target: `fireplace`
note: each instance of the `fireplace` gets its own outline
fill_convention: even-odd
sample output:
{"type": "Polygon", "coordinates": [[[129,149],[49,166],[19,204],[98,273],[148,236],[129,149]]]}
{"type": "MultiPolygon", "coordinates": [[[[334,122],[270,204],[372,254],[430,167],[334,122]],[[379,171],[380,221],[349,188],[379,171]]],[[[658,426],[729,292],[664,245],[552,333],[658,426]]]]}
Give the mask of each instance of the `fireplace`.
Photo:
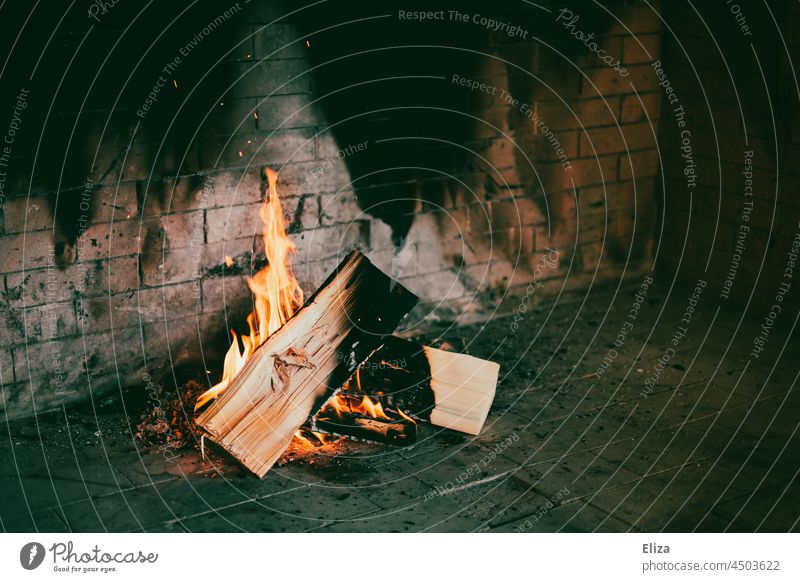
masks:
{"type": "MultiPolygon", "coordinates": [[[[366,8],[342,2],[201,2],[192,5],[104,3],[36,16],[7,44],[2,110],[9,125],[0,161],[2,315],[0,369],[7,436],[0,451],[14,469],[5,478],[30,507],[0,506],[2,525],[13,530],[422,530],[472,531],[752,529],[759,524],[732,509],[754,490],[779,505],[795,481],[777,470],[758,483],[754,467],[792,440],[782,404],[772,419],[770,405],[795,401],[791,377],[779,388],[769,366],[793,352],[792,323],[798,307],[787,262],[796,251],[797,207],[791,200],[794,117],[790,59],[795,45],[777,46],[768,10],[741,16],[703,6],[697,12],[642,0],[598,4],[509,1],[442,6],[411,2],[366,8]],[[244,452],[222,430],[234,389],[248,393],[235,413],[259,419],[244,452]],[[283,339],[314,309],[316,353],[283,339]],[[259,408],[255,401],[288,390],[298,373],[309,387],[303,398],[259,408]],[[354,313],[376,325],[326,319],[354,288],[354,313]],[[443,385],[467,386],[472,397],[444,414],[443,385]],[[271,342],[282,345],[257,383],[244,384],[271,342]],[[265,434],[281,435],[258,462],[247,461],[265,434]],[[652,492],[685,481],[693,486],[672,498],[652,492]],[[741,60],[729,76],[716,48],[741,60]],[[691,499],[708,500],[714,511],[691,512],[691,499]],[[641,503],[642,491],[657,498],[653,508],[641,503]],[[40,487],[42,475],[56,476],[52,487],[40,487]],[[750,40],[764,52],[751,59],[750,40]]],[[[770,506],[760,527],[784,531],[783,513],[770,506]]],[[[30,6],[3,7],[9,22],[28,23],[30,6]]],[[[775,8],[793,20],[793,7],[775,8]]]]}

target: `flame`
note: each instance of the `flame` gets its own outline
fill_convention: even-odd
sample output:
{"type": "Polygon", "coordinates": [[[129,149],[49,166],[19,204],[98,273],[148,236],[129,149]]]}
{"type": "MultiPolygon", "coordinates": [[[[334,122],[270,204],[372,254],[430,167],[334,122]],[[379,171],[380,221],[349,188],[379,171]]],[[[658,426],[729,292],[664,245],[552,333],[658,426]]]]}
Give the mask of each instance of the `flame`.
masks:
{"type": "Polygon", "coordinates": [[[309,448],[314,447],[313,443],[304,435],[302,429],[298,429],[294,434],[294,438],[295,442],[309,448]]]}
{"type": "MultiPolygon", "coordinates": [[[[341,419],[343,414],[343,404],[346,405],[346,402],[343,402],[343,397],[337,394],[327,403],[332,408],[333,408],[338,418],[341,419]]],[[[327,408],[327,404],[323,409],[327,408]]]]}
{"type": "Polygon", "coordinates": [[[254,297],[255,308],[247,317],[249,335],[241,335],[242,350],[240,352],[238,335],[231,329],[232,341],[224,360],[222,380],[199,397],[195,407],[195,411],[223,393],[258,347],[288,320],[303,303],[303,293],[291,270],[290,256],[297,249],[286,234],[283,214],[277,189],[277,173],[266,167],[265,172],[268,185],[268,192],[260,211],[263,228],[262,235],[268,265],[246,281],[254,297]]]}
{"type": "MultiPolygon", "coordinates": [[[[353,393],[349,394],[338,393],[328,400],[321,410],[320,415],[335,413],[336,417],[341,420],[345,414],[358,414],[384,420],[393,420],[391,416],[385,411],[380,401],[371,399],[368,395],[364,394],[359,366],[355,374],[356,393],[361,397],[360,401],[353,393]]],[[[393,415],[395,410],[400,417],[415,424],[416,421],[395,406],[390,411],[393,415]]],[[[342,389],[346,391],[351,387],[349,380],[342,389]]],[[[378,395],[384,394],[379,390],[378,395]]],[[[387,362],[381,362],[391,365],[387,362]]]]}
{"type": "Polygon", "coordinates": [[[407,415],[398,407],[395,408],[398,413],[402,418],[411,422],[416,425],[416,421],[414,421],[411,417],[407,415]]]}
{"type": "Polygon", "coordinates": [[[373,402],[369,397],[365,395],[358,407],[364,410],[366,410],[373,418],[390,419],[385,413],[380,402],[373,402]]]}
{"type": "Polygon", "coordinates": [[[372,400],[369,396],[365,395],[359,401],[351,396],[337,394],[327,402],[320,412],[321,415],[333,411],[340,420],[344,414],[352,415],[357,414],[365,416],[370,416],[376,419],[391,420],[384,410],[380,402],[372,400]]]}
{"type": "Polygon", "coordinates": [[[336,437],[304,427],[296,431],[294,435],[294,444],[302,448],[311,449],[316,449],[331,444],[337,444],[341,439],[341,437],[336,437]],[[316,442],[309,437],[313,435],[316,442]]]}

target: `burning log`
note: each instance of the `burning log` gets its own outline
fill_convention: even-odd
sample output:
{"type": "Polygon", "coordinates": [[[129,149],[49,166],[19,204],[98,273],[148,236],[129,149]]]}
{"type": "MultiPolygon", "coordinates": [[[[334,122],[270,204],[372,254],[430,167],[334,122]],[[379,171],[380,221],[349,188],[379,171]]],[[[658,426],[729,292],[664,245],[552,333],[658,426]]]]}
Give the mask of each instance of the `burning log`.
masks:
{"type": "Polygon", "coordinates": [[[416,442],[416,422],[406,415],[390,410],[384,410],[380,402],[374,402],[367,396],[354,396],[337,394],[326,404],[320,412],[311,419],[311,430],[383,444],[406,446],[416,442]]]}
{"type": "Polygon", "coordinates": [[[203,429],[211,440],[236,458],[251,471],[262,478],[290,443],[296,431],[334,394],[381,343],[384,336],[392,332],[398,323],[416,303],[417,297],[390,279],[355,250],[347,256],[331,276],[297,312],[257,348],[225,389],[197,418],[197,425],[203,429]]]}
{"type": "Polygon", "coordinates": [[[498,364],[468,355],[448,352],[392,336],[384,339],[383,346],[373,354],[359,370],[357,386],[343,389],[343,396],[367,395],[385,406],[390,406],[435,425],[470,434],[479,434],[493,401],[499,373],[498,364]]]}
{"type": "Polygon", "coordinates": [[[417,435],[416,424],[412,421],[403,419],[395,421],[353,415],[349,415],[340,419],[322,418],[316,419],[313,423],[313,427],[321,432],[334,435],[347,437],[382,444],[388,444],[398,446],[407,446],[416,442],[417,435]]]}

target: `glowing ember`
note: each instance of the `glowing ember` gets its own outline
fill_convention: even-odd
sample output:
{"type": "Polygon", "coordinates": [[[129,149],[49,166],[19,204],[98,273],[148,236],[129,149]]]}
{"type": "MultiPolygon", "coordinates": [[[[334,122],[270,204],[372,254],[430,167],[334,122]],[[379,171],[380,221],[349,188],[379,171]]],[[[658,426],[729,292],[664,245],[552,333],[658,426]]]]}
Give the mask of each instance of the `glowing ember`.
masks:
{"type": "Polygon", "coordinates": [[[294,276],[290,264],[290,256],[295,250],[295,245],[286,234],[282,210],[277,190],[277,173],[269,169],[265,169],[268,186],[268,193],[259,213],[263,223],[263,236],[267,265],[247,281],[254,296],[255,309],[247,318],[250,335],[241,337],[242,347],[241,352],[237,334],[231,330],[233,340],[224,360],[222,380],[199,397],[195,407],[195,411],[219,396],[236,376],[258,346],[287,321],[303,303],[303,293],[294,276]]]}

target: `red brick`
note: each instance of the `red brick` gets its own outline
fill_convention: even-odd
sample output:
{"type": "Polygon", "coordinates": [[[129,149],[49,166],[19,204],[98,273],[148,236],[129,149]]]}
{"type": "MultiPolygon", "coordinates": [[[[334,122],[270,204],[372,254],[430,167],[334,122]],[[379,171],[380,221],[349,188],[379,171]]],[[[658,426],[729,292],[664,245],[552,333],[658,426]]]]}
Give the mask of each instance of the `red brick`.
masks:
{"type": "Polygon", "coordinates": [[[76,334],[77,330],[74,306],[71,301],[56,303],[50,303],[38,306],[28,307],[23,310],[24,314],[19,312],[20,319],[24,318],[25,330],[25,336],[20,335],[15,343],[30,343],[50,340],[76,334]]]}
{"type": "Polygon", "coordinates": [[[142,281],[145,286],[157,286],[189,281],[199,277],[203,254],[203,244],[155,253],[142,257],[141,263],[142,281]]]}
{"type": "Polygon", "coordinates": [[[50,203],[45,196],[27,196],[7,199],[2,206],[4,221],[4,229],[6,233],[20,233],[46,229],[53,230],[53,217],[50,203]]]}
{"type": "Polygon", "coordinates": [[[199,175],[168,177],[162,180],[144,181],[137,182],[138,199],[143,203],[142,216],[148,218],[169,213],[181,212],[195,209],[199,207],[203,193],[210,194],[211,187],[205,188],[205,180],[213,180],[213,177],[199,175]]]}
{"type": "Polygon", "coordinates": [[[139,220],[130,220],[111,224],[90,225],[77,241],[78,260],[83,261],[138,254],[140,248],[140,242],[148,231],[139,220]]]}
{"type": "MultiPolygon", "coordinates": [[[[486,206],[492,226],[493,230],[497,230],[512,227],[518,229],[523,226],[536,224],[540,224],[545,221],[546,217],[544,208],[540,208],[531,198],[516,198],[515,199],[500,201],[491,201],[487,202],[486,206]]],[[[545,201],[543,199],[539,202],[544,206],[545,201]]]]}
{"type": "Polygon", "coordinates": [[[225,241],[220,241],[203,245],[202,250],[201,270],[205,273],[210,270],[220,270],[226,263],[226,256],[231,258],[237,263],[241,262],[238,259],[250,261],[253,253],[257,252],[257,244],[261,241],[252,239],[254,237],[247,237],[225,241]]]}
{"type": "Polygon", "coordinates": [[[92,200],[91,223],[119,222],[136,218],[139,212],[136,188],[135,182],[129,182],[102,187],[92,194],[92,200]]]}
{"type": "Polygon", "coordinates": [[[310,195],[287,198],[282,200],[282,209],[287,230],[294,232],[303,229],[307,230],[315,228],[321,225],[320,219],[319,200],[317,196],[310,195]]]}
{"type": "Polygon", "coordinates": [[[54,259],[54,246],[52,232],[45,230],[5,236],[0,238],[0,243],[3,247],[3,251],[0,255],[0,273],[8,273],[25,269],[45,267],[54,259]]]}
{"type": "Polygon", "coordinates": [[[628,76],[623,76],[617,71],[612,68],[606,67],[585,70],[586,78],[582,79],[581,95],[587,97],[594,97],[637,92],[641,93],[654,91],[658,87],[656,75],[651,66],[647,65],[627,66],[628,76]]]}
{"type": "Polygon", "coordinates": [[[322,225],[330,225],[340,223],[345,223],[360,218],[364,219],[364,214],[359,204],[353,191],[348,190],[334,194],[327,194],[320,196],[318,204],[319,206],[319,220],[322,225]]]}
{"type": "Polygon", "coordinates": [[[643,122],[648,120],[656,126],[660,115],[661,99],[660,94],[631,95],[626,95],[622,103],[621,117],[622,123],[639,122],[643,122]]]}
{"type": "Polygon", "coordinates": [[[58,301],[64,301],[76,294],[91,296],[112,292],[121,292],[138,288],[139,284],[138,262],[135,256],[73,264],[65,268],[41,269],[8,275],[7,280],[8,297],[12,305],[36,305],[58,301]]]}
{"type": "Polygon", "coordinates": [[[151,222],[148,234],[148,245],[147,252],[152,252],[154,246],[158,251],[165,250],[200,246],[205,239],[204,231],[205,227],[204,211],[199,211],[165,215],[151,222]]]}
{"type": "Polygon", "coordinates": [[[623,152],[655,147],[656,137],[654,133],[655,128],[648,123],[641,123],[637,124],[626,124],[616,127],[593,129],[581,134],[580,156],[592,156],[612,153],[623,152]]]}
{"type": "Polygon", "coordinates": [[[605,209],[612,210],[634,207],[636,192],[641,199],[647,200],[652,199],[656,188],[655,180],[650,179],[622,182],[613,182],[603,185],[579,189],[579,201],[581,214],[604,213],[605,209]]]}
{"type": "Polygon", "coordinates": [[[576,160],[572,163],[572,167],[564,173],[564,177],[561,182],[562,188],[571,187],[571,182],[577,187],[591,185],[616,180],[617,162],[617,156],[603,156],[576,160]]]}
{"type": "Polygon", "coordinates": [[[298,248],[295,260],[296,264],[323,258],[335,257],[343,258],[345,254],[354,248],[365,249],[370,248],[369,242],[370,238],[370,220],[358,220],[351,223],[318,228],[289,235],[298,248]]]}
{"type": "Polygon", "coordinates": [[[225,208],[219,208],[211,209],[206,212],[207,232],[207,242],[212,243],[227,240],[257,236],[262,231],[263,225],[260,215],[261,203],[255,203],[242,206],[232,206],[225,208]]]}
{"type": "Polygon", "coordinates": [[[143,321],[169,321],[184,318],[202,310],[201,300],[196,291],[196,287],[191,283],[181,283],[176,285],[170,285],[149,289],[141,289],[137,294],[138,300],[136,308],[143,321]]]}
{"type": "Polygon", "coordinates": [[[660,35],[655,34],[648,35],[637,34],[633,36],[627,36],[624,38],[623,51],[623,62],[627,65],[651,62],[660,58],[660,35]]]}
{"type": "Polygon", "coordinates": [[[82,334],[87,334],[101,332],[109,332],[115,329],[120,329],[130,327],[138,327],[141,322],[138,311],[138,298],[136,292],[131,292],[84,299],[81,303],[82,310],[78,315],[79,328],[82,334]]]}

